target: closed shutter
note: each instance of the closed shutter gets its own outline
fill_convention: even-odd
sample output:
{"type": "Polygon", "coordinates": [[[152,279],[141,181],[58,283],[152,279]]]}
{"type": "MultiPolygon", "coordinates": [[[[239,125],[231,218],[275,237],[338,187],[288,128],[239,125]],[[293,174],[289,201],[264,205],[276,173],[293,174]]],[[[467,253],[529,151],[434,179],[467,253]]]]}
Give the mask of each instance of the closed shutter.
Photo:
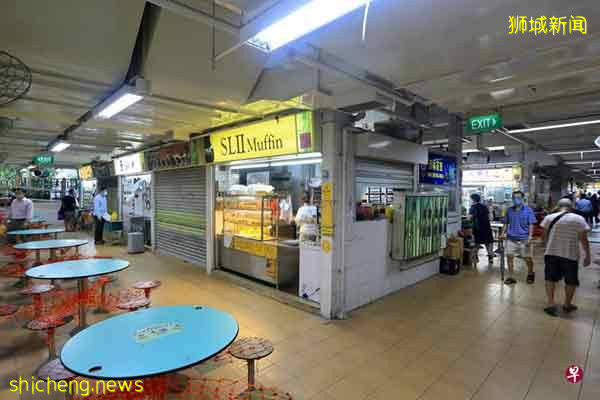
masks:
{"type": "Polygon", "coordinates": [[[414,169],[412,164],[383,162],[357,158],[355,160],[355,180],[358,191],[370,187],[384,187],[401,190],[412,191],[414,187],[414,169]]]}
{"type": "Polygon", "coordinates": [[[171,255],[192,263],[206,266],[206,167],[190,168],[155,172],[155,212],[156,250],[161,254],[171,255]]]}

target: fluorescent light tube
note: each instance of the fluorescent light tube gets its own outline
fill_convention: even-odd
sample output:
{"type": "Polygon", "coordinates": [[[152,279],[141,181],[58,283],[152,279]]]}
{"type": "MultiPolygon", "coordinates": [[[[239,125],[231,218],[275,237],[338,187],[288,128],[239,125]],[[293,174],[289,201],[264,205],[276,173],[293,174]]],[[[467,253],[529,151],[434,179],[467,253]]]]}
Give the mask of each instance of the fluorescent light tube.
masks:
{"type": "Polygon", "coordinates": [[[102,107],[96,116],[101,119],[108,119],[112,117],[130,106],[142,100],[143,96],[138,95],[130,93],[124,93],[119,96],[102,107]]]}
{"type": "Polygon", "coordinates": [[[294,160],[278,162],[274,162],[269,165],[272,167],[278,166],[299,165],[318,164],[322,162],[321,158],[317,159],[309,160],[298,160],[300,161],[294,160]]]}
{"type": "Polygon", "coordinates": [[[247,41],[252,45],[267,51],[272,51],[305,35],[316,30],[345,15],[367,4],[369,0],[313,0],[296,9],[286,16],[278,20],[247,41]]]}
{"type": "Polygon", "coordinates": [[[490,146],[492,147],[487,147],[487,150],[492,151],[498,151],[505,150],[505,146],[490,146]]]}
{"type": "Polygon", "coordinates": [[[513,75],[507,75],[509,76],[505,76],[493,79],[490,80],[489,83],[495,83],[499,82],[513,78],[513,75]]]}
{"type": "Polygon", "coordinates": [[[464,149],[463,148],[462,153],[476,153],[481,151],[477,149],[476,149],[464,149]]]}
{"type": "Polygon", "coordinates": [[[60,152],[70,147],[72,145],[71,144],[67,142],[60,140],[62,141],[58,141],[52,144],[49,150],[52,152],[60,152]]]}
{"type": "Polygon", "coordinates": [[[569,127],[582,126],[589,125],[600,124],[600,120],[592,120],[590,121],[585,121],[570,123],[550,125],[530,128],[520,129],[508,130],[509,133],[523,133],[543,130],[554,129],[564,128],[569,127]]]}
{"type": "Polygon", "coordinates": [[[547,154],[554,155],[565,155],[572,154],[589,153],[600,152],[600,149],[596,150],[589,150],[569,151],[563,151],[551,152],[547,154]]]}

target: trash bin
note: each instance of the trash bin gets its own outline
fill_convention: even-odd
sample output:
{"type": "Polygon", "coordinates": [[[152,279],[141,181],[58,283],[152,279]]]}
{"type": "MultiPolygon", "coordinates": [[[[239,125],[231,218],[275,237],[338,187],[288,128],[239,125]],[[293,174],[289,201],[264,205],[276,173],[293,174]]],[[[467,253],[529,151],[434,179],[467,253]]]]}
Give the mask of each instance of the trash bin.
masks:
{"type": "Polygon", "coordinates": [[[128,235],[128,253],[132,254],[135,253],[142,253],[145,251],[144,238],[144,234],[141,232],[129,232],[128,235]]]}

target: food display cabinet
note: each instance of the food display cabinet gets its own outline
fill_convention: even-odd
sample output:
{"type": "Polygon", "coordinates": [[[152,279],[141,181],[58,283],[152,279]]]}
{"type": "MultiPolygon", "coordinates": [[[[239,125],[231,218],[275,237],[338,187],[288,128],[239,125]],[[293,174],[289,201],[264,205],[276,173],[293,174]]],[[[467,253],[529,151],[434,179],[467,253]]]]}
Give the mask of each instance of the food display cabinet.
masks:
{"type": "Polygon", "coordinates": [[[392,247],[392,258],[399,260],[410,260],[436,253],[445,246],[447,230],[448,214],[448,196],[437,194],[409,194],[397,193],[394,203],[394,209],[392,247]]]}

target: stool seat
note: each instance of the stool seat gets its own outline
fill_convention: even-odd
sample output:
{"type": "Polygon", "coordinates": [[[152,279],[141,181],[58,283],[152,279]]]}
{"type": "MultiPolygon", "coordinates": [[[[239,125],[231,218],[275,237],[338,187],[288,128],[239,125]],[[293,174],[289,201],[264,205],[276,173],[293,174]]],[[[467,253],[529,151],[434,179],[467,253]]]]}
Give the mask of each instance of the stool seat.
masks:
{"type": "Polygon", "coordinates": [[[13,315],[19,310],[19,306],[14,304],[2,304],[4,305],[0,305],[0,317],[3,317],[13,315]]]}
{"type": "Polygon", "coordinates": [[[145,281],[139,281],[135,283],[134,283],[132,287],[136,289],[142,289],[140,290],[147,289],[153,289],[158,287],[161,286],[161,281],[157,280],[149,280],[145,281]]]}
{"type": "Polygon", "coordinates": [[[36,284],[21,290],[20,293],[24,295],[33,295],[46,293],[51,291],[55,288],[53,285],[49,284],[36,284]]]}
{"type": "Polygon", "coordinates": [[[60,327],[65,325],[73,320],[73,316],[69,316],[61,318],[44,318],[31,320],[26,326],[27,329],[35,331],[41,331],[53,329],[60,327]]]}
{"type": "Polygon", "coordinates": [[[77,376],[71,372],[67,370],[61,362],[59,358],[55,358],[47,362],[39,368],[37,374],[37,378],[41,380],[62,381],[73,379],[77,376]]]}
{"type": "Polygon", "coordinates": [[[266,339],[255,337],[245,337],[234,342],[229,349],[229,353],[236,358],[246,360],[258,360],[268,356],[274,351],[274,347],[270,341],[266,339]]]}
{"type": "Polygon", "coordinates": [[[139,298],[129,299],[124,301],[117,304],[117,308],[122,310],[133,311],[134,311],[140,308],[148,307],[150,304],[150,300],[146,298],[140,297],[139,298]]]}

